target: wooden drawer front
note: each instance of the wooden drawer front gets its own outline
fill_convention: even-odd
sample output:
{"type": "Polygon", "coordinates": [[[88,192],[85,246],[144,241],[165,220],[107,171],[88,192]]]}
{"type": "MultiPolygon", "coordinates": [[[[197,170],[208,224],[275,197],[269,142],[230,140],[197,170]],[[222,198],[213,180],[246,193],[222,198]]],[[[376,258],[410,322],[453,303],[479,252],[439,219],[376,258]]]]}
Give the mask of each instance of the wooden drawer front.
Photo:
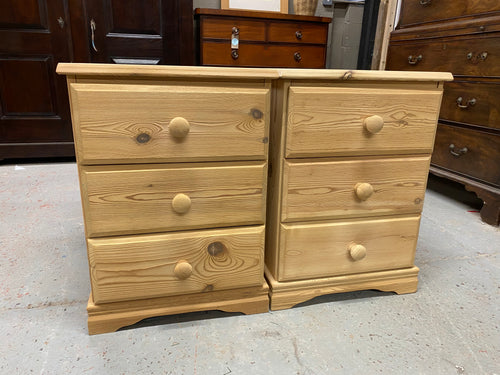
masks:
{"type": "Polygon", "coordinates": [[[269,90],[262,88],[234,87],[193,87],[117,84],[77,84],[70,85],[74,116],[73,120],[79,158],[82,164],[117,163],[132,163],[174,161],[265,159],[267,152],[267,139],[269,119],[269,90]],[[180,124],[189,132],[183,136],[172,130],[171,120],[175,119],[177,127],[179,118],[183,118],[187,121],[180,124]]]}
{"type": "Polygon", "coordinates": [[[247,41],[266,41],[266,26],[265,22],[256,20],[228,19],[220,18],[203,17],[201,23],[201,37],[204,38],[223,39],[230,40],[233,32],[233,27],[239,28],[239,39],[247,41]]]}
{"type": "Polygon", "coordinates": [[[300,23],[274,22],[269,25],[269,41],[272,42],[305,43],[312,44],[326,44],[327,38],[328,24],[317,24],[304,22],[300,23]]]}
{"type": "Polygon", "coordinates": [[[451,5],[449,1],[431,0],[405,0],[402,4],[399,26],[404,26],[441,20],[455,18],[477,14],[486,13],[492,13],[496,11],[500,11],[500,2],[497,0],[480,0],[476,1],[466,0],[453,0],[451,5]]]}
{"type": "Polygon", "coordinates": [[[455,75],[472,76],[500,76],[500,34],[496,34],[479,37],[464,37],[460,39],[445,39],[412,44],[392,44],[389,48],[387,67],[388,70],[423,71],[447,71],[451,72],[455,75]],[[482,59],[481,55],[484,51],[487,53],[482,59]]]}
{"type": "Polygon", "coordinates": [[[409,267],[413,266],[420,216],[408,218],[391,218],[380,220],[368,220],[319,224],[288,225],[282,224],[280,232],[281,243],[280,252],[279,281],[288,281],[312,278],[316,278],[383,270],[409,267]],[[361,245],[367,250],[364,259],[354,260],[350,246],[361,245]]]}
{"type": "Polygon", "coordinates": [[[500,135],[477,131],[469,129],[455,127],[439,124],[436,136],[436,142],[431,162],[436,165],[500,187],[500,135]]]}
{"type": "Polygon", "coordinates": [[[219,163],[211,165],[145,165],[117,167],[87,167],[82,169],[82,193],[86,216],[87,236],[97,236],[139,233],[148,233],[172,230],[258,224],[264,224],[266,180],[266,164],[262,163],[232,164],[224,166],[219,163]]]}
{"type": "Polygon", "coordinates": [[[326,52],[325,47],[300,45],[295,46],[255,44],[241,43],[238,50],[238,58],[234,59],[231,54],[231,48],[229,42],[208,42],[204,41],[202,45],[202,65],[230,66],[259,67],[279,67],[302,68],[324,68],[325,64],[326,52]],[[300,54],[300,58],[295,56],[296,53],[300,54]]]}
{"type": "Polygon", "coordinates": [[[421,157],[388,159],[377,159],[356,161],[350,160],[335,162],[330,161],[320,162],[285,162],[284,170],[282,216],[282,221],[292,221],[341,217],[383,215],[414,212],[418,213],[422,210],[430,158],[430,156],[421,157]]]}
{"type": "Polygon", "coordinates": [[[246,228],[184,232],[168,234],[110,238],[106,239],[88,239],[89,261],[94,303],[101,303],[175,295],[262,285],[263,275],[264,226],[246,228]]]}
{"type": "Polygon", "coordinates": [[[443,99],[440,116],[441,120],[442,119],[500,129],[500,83],[479,82],[457,81],[445,83],[443,99]]]}
{"type": "Polygon", "coordinates": [[[402,87],[397,89],[371,88],[311,87],[290,87],[286,147],[286,157],[378,154],[395,154],[403,152],[429,153],[432,149],[442,93],[437,90],[406,90],[402,87]],[[383,127],[376,135],[366,131],[365,124],[373,115],[383,118],[383,127]]]}

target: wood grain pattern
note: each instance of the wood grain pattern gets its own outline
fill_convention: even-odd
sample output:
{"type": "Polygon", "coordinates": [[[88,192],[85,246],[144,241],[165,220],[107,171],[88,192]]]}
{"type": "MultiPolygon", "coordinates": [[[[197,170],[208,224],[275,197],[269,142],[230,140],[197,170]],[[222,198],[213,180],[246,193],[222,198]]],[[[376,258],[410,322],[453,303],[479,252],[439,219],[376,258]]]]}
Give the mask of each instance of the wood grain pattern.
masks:
{"type": "Polygon", "coordinates": [[[270,131],[270,143],[274,146],[270,148],[269,161],[267,210],[266,223],[266,245],[265,258],[266,266],[274,274],[278,273],[279,255],[280,216],[283,200],[281,199],[283,184],[283,159],[285,144],[285,127],[287,115],[287,93],[290,85],[290,81],[277,81],[273,83],[272,121],[273,125],[270,131]]]}
{"type": "Polygon", "coordinates": [[[92,282],[92,291],[94,302],[98,304],[118,301],[153,298],[154,297],[203,292],[263,285],[264,226],[233,229],[222,229],[194,232],[182,232],[169,234],[111,238],[107,239],[88,239],[90,273],[92,282]],[[188,262],[192,267],[192,274],[184,279],[175,276],[174,269],[179,261],[188,262]],[[224,251],[213,256],[206,250],[213,241],[223,243],[224,251]]]}
{"type": "Polygon", "coordinates": [[[418,267],[376,272],[370,272],[358,274],[321,278],[290,282],[279,282],[275,280],[266,267],[266,278],[270,287],[270,310],[278,310],[290,308],[299,303],[307,301],[315,297],[328,294],[348,292],[361,290],[374,289],[390,292],[395,292],[398,294],[413,293],[417,291],[418,277],[418,267]]]}
{"type": "Polygon", "coordinates": [[[400,23],[400,27],[407,27],[413,25],[450,19],[453,19],[481,14],[494,13],[500,11],[500,3],[496,0],[454,0],[452,6],[446,1],[433,0],[435,1],[422,2],[418,0],[404,1],[401,8],[400,23]]]}
{"type": "Polygon", "coordinates": [[[286,157],[295,157],[376,154],[418,153],[429,153],[432,148],[442,94],[441,89],[433,91],[394,89],[376,89],[357,87],[292,87],[289,94],[286,157]],[[384,119],[384,128],[373,136],[364,129],[363,123],[366,118],[377,114],[384,119]]]}
{"type": "Polygon", "coordinates": [[[436,137],[436,143],[432,157],[432,163],[443,168],[454,171],[461,174],[500,188],[500,135],[469,129],[461,128],[440,124],[438,127],[436,137]],[[468,148],[466,152],[462,154],[459,150],[463,149],[464,147],[468,148]],[[454,150],[449,150],[452,143],[455,147],[454,150]],[[459,153],[459,156],[453,155],[451,152],[459,153]]]}
{"type": "Polygon", "coordinates": [[[497,58],[500,54],[500,33],[493,33],[482,35],[473,35],[457,37],[439,38],[417,42],[396,43],[392,43],[389,49],[389,56],[387,62],[387,69],[394,70],[423,71],[450,71],[456,76],[500,76],[500,65],[497,58]],[[409,64],[408,59],[410,55],[415,57],[421,55],[422,59],[413,65],[409,64]],[[488,57],[484,60],[479,57],[483,52],[487,52],[488,57]],[[472,58],[468,60],[467,56],[471,52],[472,58]]]}
{"type": "Polygon", "coordinates": [[[281,219],[285,222],[304,220],[314,220],[341,217],[370,216],[418,212],[422,210],[430,158],[429,156],[418,157],[387,159],[350,160],[338,161],[310,161],[304,162],[286,161],[284,165],[283,198],[281,219]],[[359,183],[368,183],[373,187],[374,193],[365,200],[360,200],[355,193],[355,186],[359,183]]]}
{"type": "Polygon", "coordinates": [[[494,82],[479,82],[475,80],[468,81],[464,80],[455,80],[454,82],[446,83],[444,87],[443,101],[441,106],[440,119],[476,125],[493,128],[500,129],[500,81],[494,82]],[[462,98],[462,105],[466,105],[468,108],[460,108],[457,103],[457,98],[462,98]],[[474,104],[468,103],[472,100],[475,100],[474,104]]]}
{"type": "Polygon", "coordinates": [[[307,44],[323,44],[327,43],[328,33],[328,24],[324,23],[296,22],[291,22],[287,23],[283,22],[274,22],[269,24],[268,35],[269,42],[279,42],[307,44]],[[297,37],[297,32],[300,32],[300,37],[297,37]]]}
{"type": "Polygon", "coordinates": [[[259,162],[221,164],[137,165],[138,166],[83,167],[81,176],[83,193],[83,199],[87,214],[86,221],[87,232],[90,237],[138,233],[148,233],[186,229],[259,224],[265,223],[266,164],[259,162]],[[186,214],[177,214],[172,207],[172,199],[179,193],[189,195],[192,205],[186,214]]]}
{"type": "Polygon", "coordinates": [[[182,295],[154,298],[143,300],[134,300],[95,305],[91,293],[87,307],[88,315],[88,329],[90,335],[113,332],[120,328],[136,323],[143,319],[157,316],[177,314],[196,311],[219,310],[229,312],[241,312],[245,314],[252,314],[268,312],[269,304],[267,282],[257,287],[241,288],[182,295]]]}
{"type": "Polygon", "coordinates": [[[325,81],[340,81],[340,83],[347,81],[351,82],[356,81],[376,81],[377,85],[389,81],[393,82],[404,81],[406,85],[415,82],[424,82],[428,84],[430,82],[452,81],[453,77],[451,73],[439,72],[418,72],[396,71],[359,70],[323,69],[278,69],[279,77],[283,79],[300,80],[294,83],[301,85],[301,81],[309,81],[313,80],[317,85],[321,85],[325,81]]]}
{"type": "MultiPolygon", "coordinates": [[[[237,17],[250,18],[265,19],[286,20],[318,22],[322,22],[327,23],[331,22],[331,18],[326,17],[322,17],[299,15],[285,13],[281,13],[265,11],[255,11],[232,9],[213,9],[209,8],[201,9],[199,8],[195,10],[195,15],[211,15],[220,16],[237,17]]],[[[282,0],[280,1],[284,2],[287,0],[282,0]]],[[[229,0],[222,0],[227,1],[229,0]]]]}
{"type": "Polygon", "coordinates": [[[73,119],[77,136],[77,145],[83,164],[114,163],[131,163],[173,161],[265,159],[267,152],[267,138],[269,122],[269,90],[265,88],[176,86],[160,85],[104,84],[71,84],[71,95],[73,99],[73,119]],[[190,124],[189,134],[183,139],[179,139],[169,134],[168,125],[172,119],[177,117],[184,117],[190,124]],[[149,139],[141,143],[137,137],[145,133],[149,139]],[[232,142],[236,138],[239,142],[232,142]]]}
{"type": "Polygon", "coordinates": [[[319,69],[287,69],[265,68],[230,68],[199,66],[195,67],[173,66],[118,65],[114,64],[96,64],[58,63],[57,68],[57,74],[72,75],[78,74],[79,77],[105,77],[114,79],[135,78],[182,78],[205,79],[222,79],[227,80],[239,78],[248,80],[259,79],[294,79],[317,80],[347,80],[346,76],[349,72],[349,81],[371,81],[376,80],[380,81],[431,82],[450,81],[454,79],[450,73],[438,72],[379,71],[363,70],[319,69]]]}
{"type": "Polygon", "coordinates": [[[312,223],[292,225],[282,224],[281,228],[280,261],[279,272],[276,278],[279,281],[290,281],[311,278],[330,277],[332,276],[412,267],[418,234],[420,215],[406,218],[388,218],[376,220],[367,220],[332,222],[317,224],[312,223]],[[365,259],[354,261],[349,254],[349,247],[351,243],[361,244],[368,250],[365,259]]]}
{"type": "Polygon", "coordinates": [[[241,19],[212,17],[204,17],[200,31],[200,37],[204,38],[221,39],[230,40],[232,36],[233,27],[237,27],[239,30],[239,41],[266,41],[266,33],[265,22],[261,20],[251,19],[241,19]]]}
{"type": "Polygon", "coordinates": [[[231,46],[229,41],[225,42],[202,41],[202,49],[201,62],[203,65],[249,67],[277,67],[300,68],[324,68],[326,59],[326,47],[314,45],[273,45],[271,48],[268,44],[240,43],[238,51],[239,58],[234,59],[231,54],[231,46]],[[295,58],[295,53],[299,53],[301,57],[298,61],[295,58]]]}

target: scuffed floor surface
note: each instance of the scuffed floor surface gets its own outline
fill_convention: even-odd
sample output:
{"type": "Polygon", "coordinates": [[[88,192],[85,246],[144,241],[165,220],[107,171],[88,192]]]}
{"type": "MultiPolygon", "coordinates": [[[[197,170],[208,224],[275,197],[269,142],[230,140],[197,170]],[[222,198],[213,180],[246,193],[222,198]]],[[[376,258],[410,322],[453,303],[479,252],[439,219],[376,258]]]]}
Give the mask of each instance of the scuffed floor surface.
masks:
{"type": "Polygon", "coordinates": [[[406,295],[369,291],[323,296],[288,310],[250,316],[213,311],[149,319],[119,332],[94,336],[87,336],[85,308],[89,292],[89,282],[76,165],[72,163],[0,165],[0,374],[230,374],[474,374],[500,374],[500,263],[499,259],[500,237],[498,228],[481,223],[478,213],[469,207],[431,190],[427,192],[415,264],[421,268],[418,293],[406,295]]]}

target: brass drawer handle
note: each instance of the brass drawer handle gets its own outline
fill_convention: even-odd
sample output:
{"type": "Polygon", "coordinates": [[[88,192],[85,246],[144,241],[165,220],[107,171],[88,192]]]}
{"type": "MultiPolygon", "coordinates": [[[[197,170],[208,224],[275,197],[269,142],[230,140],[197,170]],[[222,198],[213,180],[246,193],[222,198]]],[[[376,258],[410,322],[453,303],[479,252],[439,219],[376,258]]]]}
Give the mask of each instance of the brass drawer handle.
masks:
{"type": "Polygon", "coordinates": [[[430,5],[432,1],[433,0],[420,0],[420,5],[425,6],[430,5]]]}
{"type": "Polygon", "coordinates": [[[239,54],[237,50],[232,50],[231,55],[231,57],[235,60],[239,58],[239,54]]]}
{"type": "Polygon", "coordinates": [[[363,245],[354,243],[350,243],[348,250],[351,257],[354,261],[358,261],[361,260],[366,257],[367,251],[367,250],[363,245]]]}
{"type": "Polygon", "coordinates": [[[178,279],[183,280],[187,279],[188,278],[192,275],[192,267],[190,263],[184,260],[178,261],[174,269],[174,274],[178,279]]]}
{"type": "Polygon", "coordinates": [[[467,153],[468,152],[468,148],[466,147],[460,148],[462,149],[457,150],[458,152],[455,151],[455,147],[456,148],[454,144],[450,144],[449,149],[451,154],[456,157],[460,157],[462,155],[467,153]]]}
{"type": "Polygon", "coordinates": [[[174,138],[178,138],[178,139],[186,137],[190,130],[190,125],[188,121],[184,118],[182,117],[174,117],[170,122],[168,126],[169,132],[174,138]]]}
{"type": "Polygon", "coordinates": [[[303,35],[301,31],[299,30],[300,31],[296,31],[295,34],[296,38],[299,40],[301,40],[303,37],[303,35]]]}
{"type": "Polygon", "coordinates": [[[488,52],[484,51],[483,52],[475,54],[476,53],[470,52],[466,55],[467,60],[468,60],[473,64],[477,64],[482,61],[484,61],[486,60],[488,56],[488,52]]]}
{"type": "Polygon", "coordinates": [[[415,65],[419,63],[423,58],[423,57],[421,54],[417,56],[409,55],[408,58],[408,63],[411,65],[415,65]]]}
{"type": "Polygon", "coordinates": [[[357,183],[354,188],[356,196],[361,200],[364,201],[368,199],[372,195],[374,191],[373,186],[369,183],[357,183]]]}
{"type": "Polygon", "coordinates": [[[302,59],[300,52],[295,52],[294,54],[294,58],[296,62],[300,62],[302,59]]]}
{"type": "Polygon", "coordinates": [[[176,194],[172,201],[172,207],[175,212],[179,214],[183,214],[189,211],[189,210],[191,206],[191,201],[190,197],[184,194],[176,194]]]}
{"type": "Polygon", "coordinates": [[[474,98],[468,100],[465,105],[462,104],[463,100],[463,98],[462,97],[458,97],[456,101],[458,108],[462,109],[466,109],[470,107],[470,106],[474,106],[476,104],[477,100],[474,98]]]}

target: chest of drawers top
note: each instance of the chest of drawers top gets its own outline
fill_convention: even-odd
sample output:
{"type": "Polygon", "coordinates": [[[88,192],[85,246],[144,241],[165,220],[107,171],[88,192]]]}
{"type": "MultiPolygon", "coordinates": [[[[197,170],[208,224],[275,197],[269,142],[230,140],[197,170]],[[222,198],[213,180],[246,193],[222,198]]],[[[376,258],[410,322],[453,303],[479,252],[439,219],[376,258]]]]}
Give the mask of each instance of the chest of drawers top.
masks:
{"type": "Polygon", "coordinates": [[[228,66],[277,67],[304,68],[324,68],[326,60],[326,48],[330,18],[309,16],[293,15],[270,12],[261,12],[233,10],[196,9],[195,16],[197,23],[199,46],[199,65],[228,66]]]}

